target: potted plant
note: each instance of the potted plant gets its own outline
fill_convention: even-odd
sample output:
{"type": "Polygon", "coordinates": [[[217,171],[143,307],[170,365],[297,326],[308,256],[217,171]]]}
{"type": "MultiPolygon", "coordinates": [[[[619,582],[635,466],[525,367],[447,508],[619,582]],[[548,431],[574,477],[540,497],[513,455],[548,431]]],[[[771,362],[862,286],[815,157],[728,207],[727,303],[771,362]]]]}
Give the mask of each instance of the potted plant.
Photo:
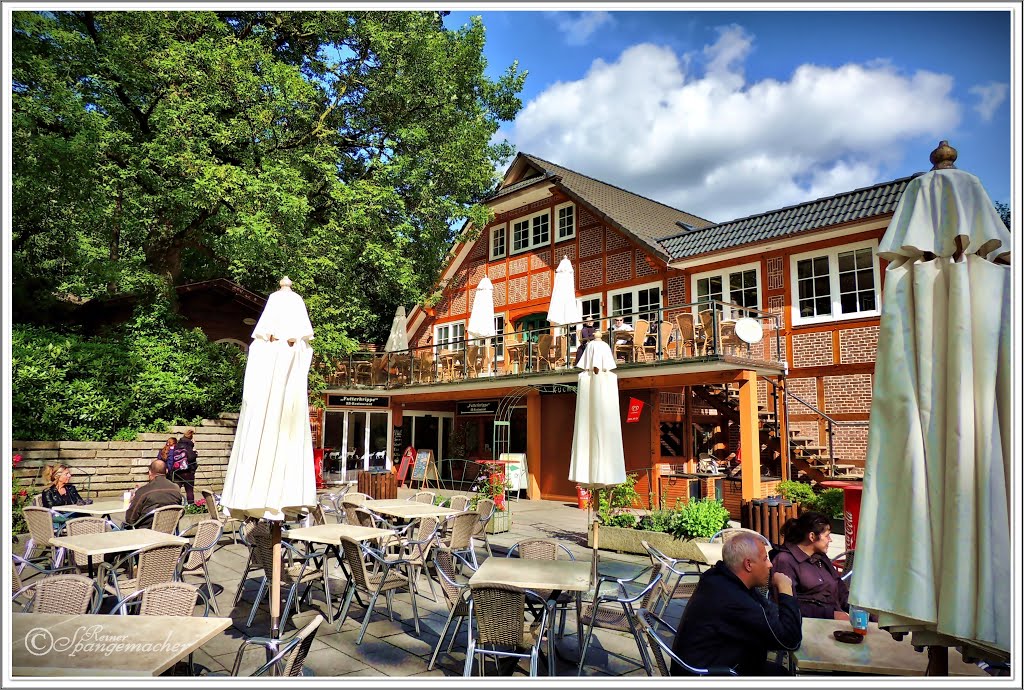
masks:
{"type": "Polygon", "coordinates": [[[844,493],[842,489],[838,488],[828,488],[818,494],[813,507],[831,520],[833,534],[845,534],[845,527],[843,518],[844,506],[844,493]]]}
{"type": "Polygon", "coordinates": [[[19,465],[23,458],[19,453],[12,456],[12,539],[16,540],[19,535],[27,533],[28,529],[23,514],[23,508],[31,503],[33,496],[32,488],[22,486],[20,480],[13,475],[13,470],[19,465]]]}
{"type": "Polygon", "coordinates": [[[488,533],[497,533],[507,531],[510,527],[510,516],[507,500],[507,492],[511,489],[511,485],[502,471],[495,466],[485,464],[474,485],[476,493],[470,504],[470,509],[475,510],[479,501],[486,498],[494,501],[495,511],[486,528],[488,533]]]}

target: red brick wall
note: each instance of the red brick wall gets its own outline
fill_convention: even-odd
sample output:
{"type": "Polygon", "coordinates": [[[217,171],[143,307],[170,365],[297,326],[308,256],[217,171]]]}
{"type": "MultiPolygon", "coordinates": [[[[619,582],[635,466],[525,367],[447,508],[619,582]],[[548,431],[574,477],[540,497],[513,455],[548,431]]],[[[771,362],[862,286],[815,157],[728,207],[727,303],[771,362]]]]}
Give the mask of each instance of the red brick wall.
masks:
{"type": "MultiPolygon", "coordinates": [[[[578,230],[579,249],[581,259],[601,254],[603,250],[603,227],[599,225],[587,228],[582,228],[578,230]]],[[[582,213],[581,215],[581,225],[582,223],[582,213]]]]}
{"type": "Polygon", "coordinates": [[[862,413],[866,414],[870,412],[873,376],[869,374],[860,374],[856,375],[826,376],[824,380],[825,405],[824,412],[829,415],[848,413],[862,413]]]}
{"type": "Polygon", "coordinates": [[[618,249],[627,248],[631,246],[626,237],[619,232],[609,228],[605,228],[605,237],[606,251],[611,252],[618,249]]]}
{"type": "Polygon", "coordinates": [[[606,268],[605,283],[617,283],[627,281],[632,278],[631,252],[622,252],[606,256],[606,268]]]}
{"type": "Polygon", "coordinates": [[[667,282],[667,293],[665,299],[665,306],[671,306],[681,305],[686,303],[686,277],[684,274],[674,273],[669,275],[667,282]]]}
{"type": "Polygon", "coordinates": [[[863,467],[866,456],[868,432],[868,424],[865,422],[856,426],[838,426],[834,428],[833,440],[835,456],[840,461],[858,466],[863,467]]]}
{"type": "Polygon", "coordinates": [[[586,260],[581,261],[576,271],[578,284],[581,291],[588,291],[603,285],[603,259],[599,257],[594,259],[586,260]]]}
{"type": "Polygon", "coordinates": [[[824,332],[800,333],[792,335],[793,357],[793,366],[797,368],[829,365],[833,364],[832,334],[829,330],[824,332]]]}
{"type": "MultiPolygon", "coordinates": [[[[635,250],[635,256],[636,274],[638,278],[648,276],[655,275],[659,273],[658,269],[651,265],[651,264],[647,259],[647,253],[639,249],[635,250]]],[[[652,263],[655,259],[651,259],[652,263]]]]}
{"type": "Polygon", "coordinates": [[[528,297],[528,284],[526,275],[510,279],[508,282],[508,300],[509,304],[513,304],[527,301],[528,297]]]}
{"type": "Polygon", "coordinates": [[[495,307],[502,307],[506,305],[507,301],[507,293],[508,281],[502,280],[493,283],[494,289],[494,301],[495,307]]]}
{"type": "Polygon", "coordinates": [[[878,325],[858,328],[844,329],[839,332],[840,346],[840,360],[842,364],[874,362],[876,358],[878,335],[879,330],[878,325]]]}
{"type": "Polygon", "coordinates": [[[544,272],[532,273],[530,276],[530,299],[533,300],[550,297],[552,288],[553,272],[549,270],[544,272]]]}
{"type": "Polygon", "coordinates": [[[487,274],[492,281],[505,278],[506,274],[506,267],[507,265],[505,261],[499,261],[488,265],[487,270],[487,274]]]}
{"type": "Polygon", "coordinates": [[[519,256],[509,261],[509,273],[512,275],[522,274],[527,272],[529,265],[529,255],[519,256]]]}
{"type": "Polygon", "coordinates": [[[542,250],[530,255],[530,271],[536,271],[552,268],[551,250],[542,250]]]}

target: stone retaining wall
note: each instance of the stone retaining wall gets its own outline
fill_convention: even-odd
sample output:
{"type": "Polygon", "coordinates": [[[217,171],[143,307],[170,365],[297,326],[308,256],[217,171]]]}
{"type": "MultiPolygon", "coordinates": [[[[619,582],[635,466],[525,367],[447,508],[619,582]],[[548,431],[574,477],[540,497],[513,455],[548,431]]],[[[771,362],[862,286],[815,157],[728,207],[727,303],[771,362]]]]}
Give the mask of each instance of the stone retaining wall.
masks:
{"type": "Polygon", "coordinates": [[[23,460],[13,472],[25,485],[31,485],[37,494],[48,486],[43,476],[47,465],[61,463],[70,466],[74,474],[72,481],[84,496],[90,498],[119,496],[125,491],[148,481],[148,465],[154,459],[168,437],[172,435],[178,437],[188,428],[195,428],[194,441],[199,463],[195,481],[197,498],[202,488],[221,492],[238,419],[238,413],[222,413],[218,419],[206,419],[196,426],[174,426],[169,433],[142,433],[133,441],[12,441],[13,453],[22,455],[23,460]]]}

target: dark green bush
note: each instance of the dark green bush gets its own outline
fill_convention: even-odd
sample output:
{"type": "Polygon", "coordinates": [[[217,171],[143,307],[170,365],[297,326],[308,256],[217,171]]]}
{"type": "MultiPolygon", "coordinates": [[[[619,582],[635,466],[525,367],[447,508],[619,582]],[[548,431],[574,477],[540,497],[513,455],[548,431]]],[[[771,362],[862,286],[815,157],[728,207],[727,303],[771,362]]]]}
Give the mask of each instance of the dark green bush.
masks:
{"type": "Polygon", "coordinates": [[[166,307],[152,305],[138,310],[134,318],[103,336],[88,338],[36,326],[15,325],[12,330],[12,438],[26,440],[129,440],[142,430],[162,431],[170,424],[188,424],[223,411],[236,411],[240,404],[245,357],[238,349],[210,343],[200,329],[185,329],[166,307]]]}
{"type": "Polygon", "coordinates": [[[818,494],[814,502],[812,509],[822,513],[827,517],[837,519],[843,517],[844,505],[844,491],[839,488],[828,488],[818,494]]]}
{"type": "Polygon", "coordinates": [[[777,489],[780,495],[787,500],[796,503],[800,503],[806,506],[812,505],[816,499],[816,495],[810,485],[796,481],[788,480],[779,483],[777,489]]]}

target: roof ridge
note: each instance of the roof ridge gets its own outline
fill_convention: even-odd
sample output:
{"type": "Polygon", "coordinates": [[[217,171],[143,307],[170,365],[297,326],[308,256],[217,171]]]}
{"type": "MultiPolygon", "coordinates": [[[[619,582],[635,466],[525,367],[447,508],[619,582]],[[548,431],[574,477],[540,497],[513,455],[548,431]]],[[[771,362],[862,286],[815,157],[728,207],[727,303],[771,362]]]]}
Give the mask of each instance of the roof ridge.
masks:
{"type": "Polygon", "coordinates": [[[680,236],[687,235],[693,232],[710,230],[735,223],[738,223],[760,217],[765,217],[775,214],[790,211],[817,203],[855,195],[855,194],[908,181],[923,173],[914,173],[914,174],[879,183],[834,194],[834,195],[821,197],[807,201],[758,213],[743,217],[733,219],[701,228],[681,232],[671,237],[667,237],[660,241],[668,241],[680,236]]]}
{"type": "Polygon", "coordinates": [[[527,153],[521,151],[520,154],[529,159],[538,161],[549,166],[563,169],[579,176],[610,187],[619,191],[655,204],[679,213],[687,215],[702,221],[716,225],[714,222],[688,211],[674,207],[664,203],[636,193],[600,179],[594,177],[552,162],[535,155],[527,153]]]}

